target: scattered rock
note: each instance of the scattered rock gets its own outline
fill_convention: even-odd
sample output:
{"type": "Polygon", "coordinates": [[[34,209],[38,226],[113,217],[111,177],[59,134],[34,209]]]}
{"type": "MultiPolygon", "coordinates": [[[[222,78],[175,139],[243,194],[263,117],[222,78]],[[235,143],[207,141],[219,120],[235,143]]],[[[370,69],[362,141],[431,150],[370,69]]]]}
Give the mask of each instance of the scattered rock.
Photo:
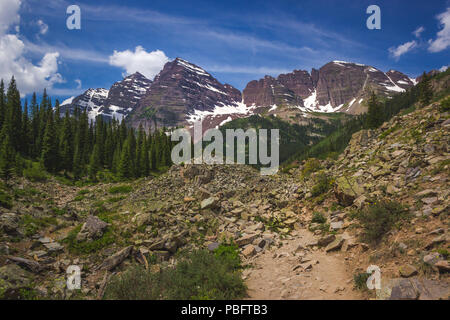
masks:
{"type": "Polygon", "coordinates": [[[399,270],[400,276],[406,278],[413,277],[411,276],[417,275],[418,271],[414,266],[410,265],[406,265],[399,268],[399,270]]]}
{"type": "Polygon", "coordinates": [[[112,270],[124,261],[130,254],[132,250],[132,246],[129,246],[119,251],[113,255],[104,260],[104,261],[98,268],[98,269],[102,269],[110,271],[112,270]]]}

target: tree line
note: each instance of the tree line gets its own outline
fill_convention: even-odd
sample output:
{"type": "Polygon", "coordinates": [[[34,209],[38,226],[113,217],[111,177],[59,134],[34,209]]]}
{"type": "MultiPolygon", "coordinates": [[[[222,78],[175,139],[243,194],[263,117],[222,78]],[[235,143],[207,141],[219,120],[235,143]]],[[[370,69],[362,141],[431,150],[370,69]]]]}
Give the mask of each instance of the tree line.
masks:
{"type": "Polygon", "coordinates": [[[0,174],[3,179],[7,180],[15,174],[20,176],[25,169],[35,166],[52,174],[60,174],[76,180],[85,179],[96,181],[105,177],[124,180],[148,176],[153,172],[162,171],[172,164],[170,154],[172,148],[170,138],[165,133],[164,129],[147,134],[140,126],[138,130],[126,126],[125,121],[120,122],[115,119],[106,122],[100,115],[94,121],[90,120],[86,109],[75,109],[72,115],[67,111],[61,116],[60,105],[57,99],[53,108],[51,99],[44,90],[40,104],[34,92],[29,105],[26,99],[22,106],[19,90],[13,76],[5,93],[4,81],[0,80],[0,174]]]}

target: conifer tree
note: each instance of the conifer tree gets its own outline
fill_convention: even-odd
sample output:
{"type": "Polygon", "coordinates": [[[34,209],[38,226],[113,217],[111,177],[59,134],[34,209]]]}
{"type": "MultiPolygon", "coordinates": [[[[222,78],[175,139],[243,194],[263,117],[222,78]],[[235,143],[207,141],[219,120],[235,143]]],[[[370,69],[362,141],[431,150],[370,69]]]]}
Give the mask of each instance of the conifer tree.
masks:
{"type": "Polygon", "coordinates": [[[59,145],[61,164],[62,169],[67,173],[67,171],[71,171],[73,167],[74,148],[73,143],[73,134],[71,126],[71,122],[70,120],[68,111],[66,111],[62,126],[60,140],[59,145]]]}
{"type": "Polygon", "coordinates": [[[367,125],[367,126],[372,129],[376,128],[381,124],[383,115],[382,114],[382,110],[381,105],[378,100],[377,96],[372,92],[370,97],[368,101],[367,125]]]}
{"type": "Polygon", "coordinates": [[[1,140],[0,151],[0,175],[6,182],[12,177],[15,165],[14,166],[15,158],[15,151],[11,142],[10,136],[8,134],[8,130],[7,128],[8,124],[5,124],[2,129],[0,136],[1,140]]]}
{"type": "Polygon", "coordinates": [[[90,160],[89,165],[88,173],[89,177],[91,180],[95,181],[97,180],[96,176],[98,171],[101,169],[100,158],[100,149],[98,144],[96,143],[93,149],[90,160]]]}
{"type": "Polygon", "coordinates": [[[5,118],[6,112],[6,105],[5,96],[4,83],[2,78],[0,81],[0,132],[5,118]]]}
{"type": "Polygon", "coordinates": [[[131,153],[131,144],[129,139],[127,139],[124,143],[121,154],[120,159],[118,170],[119,179],[120,178],[125,180],[130,178],[134,175],[132,162],[131,153]]]}
{"type": "Polygon", "coordinates": [[[419,101],[422,106],[426,106],[430,103],[433,96],[433,93],[431,85],[430,77],[424,72],[422,76],[422,79],[419,85],[420,86],[419,95],[419,101]]]}
{"type": "Polygon", "coordinates": [[[42,146],[41,160],[43,165],[47,171],[52,172],[57,172],[59,164],[58,153],[58,146],[56,134],[55,127],[52,114],[48,118],[43,139],[42,146]]]}

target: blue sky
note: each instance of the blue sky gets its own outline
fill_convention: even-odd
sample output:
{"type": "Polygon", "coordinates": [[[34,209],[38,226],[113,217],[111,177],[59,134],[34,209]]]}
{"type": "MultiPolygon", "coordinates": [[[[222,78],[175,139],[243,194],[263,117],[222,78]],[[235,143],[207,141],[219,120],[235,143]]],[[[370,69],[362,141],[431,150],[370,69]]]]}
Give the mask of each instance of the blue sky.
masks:
{"type": "MultiPolygon", "coordinates": [[[[25,92],[41,91],[45,85],[53,97],[61,100],[81,93],[89,87],[109,87],[127,73],[145,64],[145,75],[153,76],[166,60],[181,57],[202,67],[224,83],[229,83],[242,90],[249,81],[269,74],[274,76],[297,69],[312,70],[334,59],[368,64],[383,70],[395,69],[415,77],[425,70],[438,69],[450,63],[450,0],[408,1],[400,0],[378,1],[331,0],[257,1],[213,1],[209,0],[195,1],[161,0],[141,1],[134,0],[124,1],[111,0],[69,2],[62,0],[2,0],[0,6],[0,38],[5,40],[0,45],[6,46],[5,37],[13,35],[17,39],[7,38],[23,44],[23,49],[13,51],[15,61],[9,62],[0,56],[0,62],[11,67],[0,67],[0,77],[8,79],[15,70],[29,70],[35,77],[20,88],[25,92]],[[67,30],[66,25],[66,7],[75,3],[81,7],[81,30],[67,30]],[[373,3],[381,8],[381,30],[368,30],[366,8],[373,3]],[[14,18],[16,8],[18,17],[14,18]]],[[[27,79],[19,75],[17,80],[27,79]]]]}

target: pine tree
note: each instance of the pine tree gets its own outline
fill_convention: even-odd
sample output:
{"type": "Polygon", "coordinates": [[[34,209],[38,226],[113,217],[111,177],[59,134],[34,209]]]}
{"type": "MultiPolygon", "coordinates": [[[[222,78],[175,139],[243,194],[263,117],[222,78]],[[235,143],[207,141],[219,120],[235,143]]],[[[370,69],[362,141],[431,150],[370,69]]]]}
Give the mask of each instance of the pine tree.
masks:
{"type": "Polygon", "coordinates": [[[28,104],[27,100],[25,100],[23,113],[22,118],[22,141],[23,139],[22,148],[22,153],[27,156],[30,155],[31,141],[32,138],[31,135],[32,134],[30,125],[29,120],[28,104]]]}
{"type": "Polygon", "coordinates": [[[367,125],[367,127],[372,129],[376,128],[381,124],[383,115],[382,114],[381,105],[378,100],[377,96],[372,92],[370,97],[368,101],[367,125]]]}
{"type": "Polygon", "coordinates": [[[5,118],[6,112],[6,105],[5,96],[4,83],[2,78],[0,81],[0,132],[5,118]]]}
{"type": "Polygon", "coordinates": [[[10,137],[8,134],[7,123],[2,129],[0,136],[2,142],[0,148],[0,174],[3,179],[7,181],[12,177],[15,165],[15,151],[11,142],[10,137]]]}
{"type": "Polygon", "coordinates": [[[43,165],[47,171],[52,172],[56,172],[60,163],[58,157],[58,146],[57,142],[54,122],[52,116],[50,115],[47,122],[43,139],[42,145],[41,160],[43,165]]]}
{"type": "Polygon", "coordinates": [[[120,159],[118,170],[118,172],[119,178],[123,179],[123,180],[131,178],[134,174],[133,169],[131,152],[131,148],[129,139],[127,139],[124,143],[121,154],[120,159]]]}
{"type": "Polygon", "coordinates": [[[92,152],[89,164],[88,174],[90,179],[94,181],[98,180],[97,179],[96,176],[98,171],[101,169],[100,156],[100,149],[98,144],[95,144],[95,145],[92,152]]]}
{"type": "Polygon", "coordinates": [[[433,92],[432,90],[430,77],[424,72],[420,83],[419,97],[419,101],[422,106],[426,106],[430,103],[433,96],[433,92]]]}
{"type": "Polygon", "coordinates": [[[6,97],[7,101],[6,104],[7,112],[7,116],[6,120],[12,125],[8,126],[10,130],[10,137],[12,145],[15,146],[15,150],[21,150],[22,142],[22,125],[21,127],[22,119],[22,108],[20,98],[20,94],[17,88],[16,83],[14,76],[11,79],[7,92],[6,97]]]}
{"type": "Polygon", "coordinates": [[[62,169],[67,173],[67,171],[71,171],[73,167],[74,148],[73,141],[73,134],[71,126],[71,122],[68,111],[66,111],[61,130],[61,134],[60,138],[59,145],[61,164],[62,169]]]}

